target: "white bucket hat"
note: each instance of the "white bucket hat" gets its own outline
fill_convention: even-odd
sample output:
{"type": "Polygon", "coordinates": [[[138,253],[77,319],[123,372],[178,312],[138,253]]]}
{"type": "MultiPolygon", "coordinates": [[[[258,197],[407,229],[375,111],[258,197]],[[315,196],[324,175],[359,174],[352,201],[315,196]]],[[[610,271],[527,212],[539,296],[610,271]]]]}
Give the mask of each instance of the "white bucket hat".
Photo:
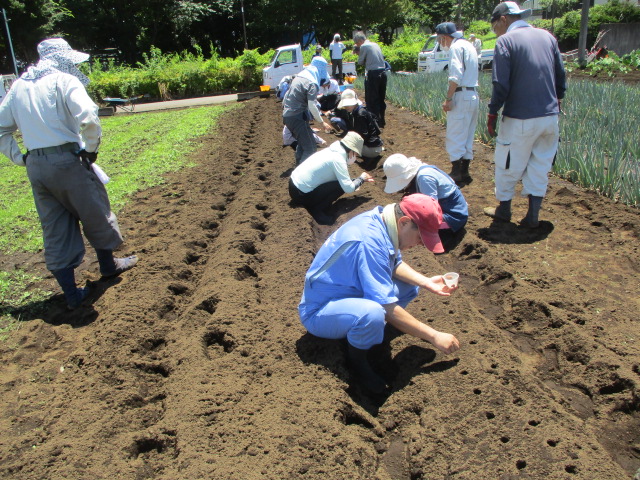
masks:
{"type": "Polygon", "coordinates": [[[407,186],[414,177],[419,169],[423,164],[420,160],[414,157],[407,158],[405,155],[397,153],[390,156],[386,159],[383,165],[384,172],[387,178],[384,193],[394,193],[401,190],[407,186]]]}
{"type": "Polygon", "coordinates": [[[355,90],[349,88],[344,90],[341,95],[341,99],[337,106],[337,108],[341,109],[347,106],[353,106],[359,104],[355,90]]]}
{"type": "Polygon", "coordinates": [[[356,132],[350,130],[340,142],[343,145],[347,148],[354,151],[359,155],[361,155],[364,142],[363,138],[356,132]]]}

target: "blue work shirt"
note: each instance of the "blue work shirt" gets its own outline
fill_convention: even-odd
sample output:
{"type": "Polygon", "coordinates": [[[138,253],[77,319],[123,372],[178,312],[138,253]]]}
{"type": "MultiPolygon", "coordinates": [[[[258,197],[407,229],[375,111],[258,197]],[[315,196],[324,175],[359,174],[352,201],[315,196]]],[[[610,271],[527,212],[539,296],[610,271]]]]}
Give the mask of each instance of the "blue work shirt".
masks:
{"type": "Polygon", "coordinates": [[[393,272],[402,261],[400,253],[396,254],[392,243],[381,215],[382,207],[378,206],[372,210],[361,214],[348,221],[328,238],[317,253],[305,277],[305,284],[299,308],[300,316],[303,322],[329,301],[347,298],[364,298],[383,305],[395,303],[399,300],[394,292],[393,272]]]}
{"type": "Polygon", "coordinates": [[[419,168],[415,178],[416,184],[416,191],[429,196],[437,200],[441,207],[443,214],[443,218],[454,232],[462,228],[466,224],[468,217],[468,206],[466,201],[459,188],[451,178],[451,177],[440,169],[432,165],[425,165],[419,168]]]}

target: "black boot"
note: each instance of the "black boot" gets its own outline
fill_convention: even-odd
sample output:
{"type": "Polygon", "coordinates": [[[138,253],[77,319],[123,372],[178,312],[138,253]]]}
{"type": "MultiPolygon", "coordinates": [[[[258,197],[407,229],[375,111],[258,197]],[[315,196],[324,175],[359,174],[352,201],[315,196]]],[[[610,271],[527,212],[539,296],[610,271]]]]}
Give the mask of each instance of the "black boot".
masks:
{"type": "Polygon", "coordinates": [[[459,160],[453,161],[451,162],[452,168],[451,173],[450,171],[449,175],[452,179],[457,184],[461,183],[463,179],[462,172],[462,164],[463,160],[461,159],[459,160]]]}
{"type": "Polygon", "coordinates": [[[62,289],[69,309],[74,309],[78,307],[89,294],[89,288],[77,288],[75,278],[74,270],[71,266],[67,268],[54,271],[51,271],[62,289]]]}
{"type": "Polygon", "coordinates": [[[529,195],[528,198],[529,204],[528,211],[525,217],[521,220],[520,225],[524,227],[533,228],[537,228],[539,225],[539,213],[543,199],[543,197],[529,195]]]}
{"type": "Polygon", "coordinates": [[[461,160],[462,164],[461,173],[462,182],[466,183],[470,183],[473,180],[469,172],[469,168],[471,160],[467,159],[463,159],[461,160]]]}
{"type": "Polygon", "coordinates": [[[484,208],[484,214],[489,216],[497,220],[507,222],[511,222],[511,200],[506,201],[500,201],[499,207],[488,207],[484,208]]]}
{"type": "Polygon", "coordinates": [[[356,380],[367,390],[375,394],[380,394],[384,392],[386,388],[386,382],[378,375],[372,369],[367,358],[368,350],[359,349],[349,344],[348,347],[348,360],[349,366],[356,380]]]}
{"type": "Polygon", "coordinates": [[[100,267],[100,271],[103,278],[109,278],[117,276],[126,271],[134,267],[138,261],[138,257],[135,255],[123,258],[114,258],[112,250],[104,249],[96,249],[96,253],[100,267]]]}

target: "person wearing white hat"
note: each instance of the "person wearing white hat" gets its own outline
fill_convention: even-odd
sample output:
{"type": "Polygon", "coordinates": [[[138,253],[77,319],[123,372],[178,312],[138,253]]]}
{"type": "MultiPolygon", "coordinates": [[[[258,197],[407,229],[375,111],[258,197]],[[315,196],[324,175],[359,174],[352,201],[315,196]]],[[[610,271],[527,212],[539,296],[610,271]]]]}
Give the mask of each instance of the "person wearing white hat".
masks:
{"type": "Polygon", "coordinates": [[[468,217],[468,205],[460,189],[449,175],[435,166],[427,164],[414,157],[407,158],[405,155],[397,153],[390,156],[384,162],[383,167],[386,178],[385,193],[393,193],[404,190],[406,194],[421,193],[429,196],[438,201],[442,210],[443,221],[439,229],[450,229],[454,232],[461,230],[466,224],[468,217]]]}
{"type": "Polygon", "coordinates": [[[479,107],[478,82],[478,57],[472,45],[463,38],[462,32],[458,31],[452,22],[439,23],[434,32],[438,35],[438,41],[444,50],[450,50],[450,58],[448,68],[448,87],[445,100],[442,105],[447,117],[446,136],[446,149],[452,165],[452,169],[449,175],[459,185],[466,184],[473,181],[468,169],[473,158],[473,145],[478,118],[479,107]]]}
{"type": "Polygon", "coordinates": [[[487,128],[491,136],[497,136],[495,152],[495,195],[500,204],[496,207],[488,207],[483,210],[485,214],[501,222],[511,222],[511,203],[517,183],[522,181],[522,196],[528,197],[528,211],[520,223],[523,227],[534,228],[539,227],[539,212],[548,186],[548,174],[552,167],[559,144],[559,124],[560,102],[566,92],[566,76],[563,62],[556,39],[546,30],[533,27],[523,20],[531,15],[531,9],[521,10],[517,3],[509,1],[500,3],[494,10],[491,19],[492,28],[498,37],[496,44],[492,70],[492,94],[488,109],[487,128]],[[498,112],[502,107],[502,119],[498,133],[498,112]]]}
{"type": "Polygon", "coordinates": [[[319,224],[332,224],[334,219],[327,211],[336,200],[345,193],[350,193],[356,191],[366,182],[373,182],[373,178],[366,172],[356,179],[351,179],[347,167],[355,162],[356,155],[361,153],[363,142],[362,138],[355,132],[350,132],[341,140],[335,142],[328,147],[314,154],[301,164],[292,172],[289,182],[289,191],[292,201],[305,207],[319,224]]]}
{"type": "Polygon", "coordinates": [[[31,67],[15,82],[0,107],[0,151],[18,165],[26,167],[43,232],[45,262],[63,290],[68,308],[77,308],[88,296],[89,288],[77,288],[74,270],[82,262],[85,251],[80,224],[85,236],[96,252],[102,277],[113,277],[133,267],[138,260],[137,256],[114,258],[113,250],[123,242],[116,217],[111,210],[108,195],[93,166],[98,154],[101,132],[97,106],[88,95],[85,89],[90,80],[79,71],[76,65],[87,60],[89,55],[72,49],[63,38],[50,38],[38,44],[39,63],[31,67]],[[11,133],[20,130],[27,153],[23,155],[11,133]]]}
{"type": "Polygon", "coordinates": [[[469,41],[476,50],[476,51],[479,56],[481,55],[482,47],[482,41],[473,34],[472,33],[469,37],[469,41]]]}
{"type": "Polygon", "coordinates": [[[368,109],[366,109],[358,99],[356,93],[353,89],[346,89],[342,94],[341,100],[336,108],[330,121],[333,127],[338,131],[355,131],[362,137],[364,142],[361,155],[364,161],[362,166],[366,169],[370,169],[374,167],[383,150],[383,142],[380,136],[381,132],[375,117],[368,109]]]}

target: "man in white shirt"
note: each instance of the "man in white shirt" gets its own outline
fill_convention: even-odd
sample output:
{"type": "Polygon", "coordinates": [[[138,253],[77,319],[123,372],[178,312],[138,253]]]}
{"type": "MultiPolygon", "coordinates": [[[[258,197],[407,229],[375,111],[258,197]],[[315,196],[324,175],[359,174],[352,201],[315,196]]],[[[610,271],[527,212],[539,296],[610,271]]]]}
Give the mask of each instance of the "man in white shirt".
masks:
{"type": "Polygon", "coordinates": [[[478,58],[474,48],[469,42],[462,38],[462,32],[458,31],[453,23],[447,22],[438,25],[435,30],[440,46],[446,51],[450,51],[450,59],[448,69],[448,88],[445,101],[441,106],[447,115],[446,146],[452,166],[450,176],[459,186],[470,183],[472,179],[469,172],[469,166],[473,156],[473,144],[479,109],[478,82],[478,58]]]}
{"type": "Polygon", "coordinates": [[[342,61],[343,63],[343,54],[346,48],[344,44],[341,42],[341,38],[339,34],[335,34],[333,41],[329,44],[330,55],[332,67],[332,77],[338,81],[339,81],[341,85],[344,79],[342,61]]]}
{"type": "Polygon", "coordinates": [[[471,34],[469,38],[469,41],[476,50],[477,54],[481,56],[482,45],[482,41],[473,34],[471,34]]]}
{"type": "Polygon", "coordinates": [[[77,308],[89,294],[88,288],[77,288],[73,271],[82,262],[85,251],[80,225],[88,241],[96,250],[102,276],[108,278],[116,276],[133,267],[138,257],[114,258],[113,250],[123,242],[116,217],[111,211],[107,191],[93,169],[100,141],[101,128],[97,113],[99,109],[84,89],[90,80],[75,67],[89,58],[88,54],[72,50],[68,43],[59,37],[42,41],[38,46],[40,60],[38,64],[29,68],[13,85],[0,107],[0,151],[19,166],[26,166],[43,232],[46,265],[61,286],[69,309],[77,308]],[[17,130],[21,131],[27,154],[22,153],[12,134],[17,130]]]}

